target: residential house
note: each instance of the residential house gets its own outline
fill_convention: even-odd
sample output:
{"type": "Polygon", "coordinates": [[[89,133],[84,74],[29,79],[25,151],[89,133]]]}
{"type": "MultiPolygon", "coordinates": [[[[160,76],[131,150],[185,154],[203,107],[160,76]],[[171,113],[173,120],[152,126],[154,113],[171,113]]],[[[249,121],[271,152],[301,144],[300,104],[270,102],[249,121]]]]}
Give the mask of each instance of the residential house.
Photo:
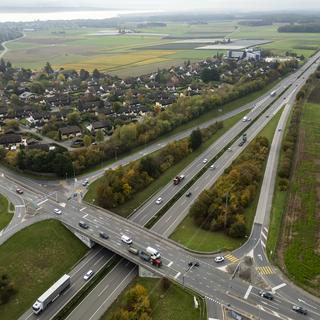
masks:
{"type": "Polygon", "coordinates": [[[61,140],[70,139],[70,138],[79,137],[81,136],[81,129],[77,126],[68,126],[60,128],[59,129],[59,133],[61,140]]]}

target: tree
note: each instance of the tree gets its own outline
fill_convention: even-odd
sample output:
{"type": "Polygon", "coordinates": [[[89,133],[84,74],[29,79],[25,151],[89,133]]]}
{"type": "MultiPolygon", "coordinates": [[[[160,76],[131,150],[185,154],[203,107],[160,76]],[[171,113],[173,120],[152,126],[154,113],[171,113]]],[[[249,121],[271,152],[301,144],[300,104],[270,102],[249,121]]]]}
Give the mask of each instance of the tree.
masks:
{"type": "Polygon", "coordinates": [[[82,81],[84,81],[88,79],[90,75],[88,71],[84,69],[81,69],[80,72],[79,76],[82,81]]]}
{"type": "Polygon", "coordinates": [[[13,130],[19,130],[19,121],[17,120],[11,119],[13,120],[8,120],[5,125],[6,129],[8,130],[12,129],[13,130]]]}
{"type": "Polygon", "coordinates": [[[73,165],[70,157],[68,153],[63,154],[59,153],[55,156],[54,163],[54,170],[57,176],[60,177],[71,177],[73,173],[73,165]]]}
{"type": "Polygon", "coordinates": [[[92,75],[94,79],[100,79],[101,75],[98,69],[94,69],[92,75]]]}
{"type": "Polygon", "coordinates": [[[197,150],[195,149],[199,148],[202,143],[202,134],[200,129],[199,128],[197,129],[192,131],[192,132],[190,136],[190,146],[192,150],[197,150]]]}
{"type": "Polygon", "coordinates": [[[217,69],[213,68],[215,69],[204,68],[206,69],[203,69],[200,76],[203,82],[207,83],[211,81],[219,81],[220,79],[220,75],[217,69]]]}
{"type": "Polygon", "coordinates": [[[80,113],[76,111],[75,112],[69,113],[67,116],[67,120],[70,125],[78,125],[80,121],[80,113]]]}
{"type": "Polygon", "coordinates": [[[53,70],[50,63],[48,62],[47,62],[44,68],[44,71],[49,75],[55,72],[53,70]]]}
{"type": "Polygon", "coordinates": [[[104,135],[102,131],[103,130],[98,130],[96,133],[95,138],[96,142],[102,142],[104,139],[104,135]]]}
{"type": "Polygon", "coordinates": [[[2,274],[0,278],[0,305],[3,305],[7,303],[10,299],[17,291],[13,282],[10,281],[8,276],[6,274],[2,274]]]}
{"type": "Polygon", "coordinates": [[[83,139],[83,142],[85,147],[89,147],[91,144],[92,140],[90,136],[86,135],[85,135],[83,139]]]}

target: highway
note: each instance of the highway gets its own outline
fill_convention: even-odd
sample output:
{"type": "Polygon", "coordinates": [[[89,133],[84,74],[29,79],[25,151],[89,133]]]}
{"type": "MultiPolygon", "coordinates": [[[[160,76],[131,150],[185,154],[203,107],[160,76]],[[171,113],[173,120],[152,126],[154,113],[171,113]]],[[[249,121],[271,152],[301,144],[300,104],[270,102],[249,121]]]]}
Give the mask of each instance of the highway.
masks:
{"type": "MultiPolygon", "coordinates": [[[[178,250],[174,253],[170,252],[166,252],[165,248],[161,247],[159,243],[158,244],[161,249],[161,253],[165,252],[164,253],[164,258],[168,253],[168,257],[167,260],[169,265],[174,260],[174,262],[170,267],[164,268],[160,268],[162,273],[162,269],[167,273],[166,275],[176,280],[177,281],[182,281],[178,278],[181,278],[181,273],[182,275],[185,269],[186,265],[186,264],[190,259],[194,259],[194,256],[188,256],[188,254],[183,251],[180,247],[176,247],[176,245],[174,250],[178,250]],[[177,255],[177,251],[178,252],[183,252],[183,257],[182,257],[180,262],[176,262],[177,259],[179,259],[177,255]],[[172,260],[170,260],[170,254],[173,254],[174,259],[172,257],[172,260]],[[175,266],[175,271],[171,270],[173,265],[175,266]],[[184,256],[187,255],[187,258],[184,256]],[[180,272],[180,275],[177,274],[180,272]]],[[[108,216],[105,212],[90,208],[88,208],[80,212],[83,214],[82,218],[87,214],[86,218],[84,218],[89,220],[93,225],[91,229],[91,233],[90,233],[92,236],[92,230],[95,230],[101,227],[106,227],[104,223],[104,220],[106,220],[106,216],[108,216]],[[102,218],[103,221],[100,221],[99,214],[101,214],[103,219],[102,218]],[[98,227],[95,226],[98,225],[98,227]]],[[[210,288],[209,282],[210,283],[216,283],[215,281],[221,280],[225,274],[225,273],[222,272],[214,268],[213,265],[206,262],[201,262],[201,266],[200,266],[199,270],[205,269],[207,273],[214,278],[210,279],[209,278],[209,275],[206,278],[210,280],[209,281],[207,285],[204,284],[204,286],[209,286],[209,290],[210,288]],[[215,277],[211,274],[216,274],[214,273],[219,272],[219,277],[215,277]]],[[[232,286],[232,290],[231,289],[232,294],[221,294],[221,295],[217,301],[220,303],[228,304],[232,299],[232,296],[236,296],[236,297],[241,299],[241,296],[243,297],[245,294],[242,296],[243,290],[243,285],[241,282],[241,285],[237,285],[235,289],[233,284],[232,286]],[[234,290],[236,291],[234,293],[233,290],[234,290]]],[[[64,211],[62,219],[64,219],[68,216],[68,221],[64,221],[69,225],[71,220],[71,225],[75,227],[77,225],[77,221],[73,220],[75,219],[73,218],[80,219],[79,213],[79,209],[78,211],[73,208],[69,205],[67,203],[67,205],[64,209],[64,211]]],[[[211,292],[206,292],[206,290],[201,290],[201,288],[199,288],[199,283],[193,283],[198,281],[194,277],[194,279],[189,276],[196,271],[192,271],[192,272],[184,277],[185,285],[195,289],[195,287],[197,291],[201,293],[205,293],[205,296],[213,299],[217,299],[217,296],[213,296],[211,292]],[[190,280],[190,285],[189,283],[190,280]]],[[[267,118],[265,117],[261,117],[256,123],[255,122],[249,130],[248,128],[248,139],[250,136],[250,139],[254,137],[255,132],[259,132],[261,129],[261,125],[265,122],[267,123],[271,117],[267,118]],[[260,120],[264,122],[263,123],[259,123],[260,120]]],[[[54,206],[57,206],[53,202],[51,199],[45,203],[44,206],[43,210],[46,212],[52,212],[54,206]]],[[[211,178],[213,178],[213,174],[212,177],[208,178],[207,177],[207,181],[204,181],[203,177],[196,182],[202,183],[201,187],[198,188],[199,192],[201,192],[201,190],[205,185],[209,185],[213,183],[212,182],[211,178]]],[[[241,149],[237,150],[235,147],[237,146],[238,142],[239,141],[237,141],[235,146],[231,149],[234,150],[230,153],[225,153],[223,156],[227,154],[229,159],[233,157],[236,157],[237,152],[241,153],[241,149]]],[[[223,171],[222,170],[224,164],[225,168],[228,164],[228,163],[221,162],[221,168],[219,164],[219,167],[217,161],[217,169],[213,172],[215,172],[214,176],[219,176],[219,170],[223,171]]],[[[119,249],[119,239],[115,239],[116,244],[115,242],[110,248],[112,251],[119,252],[115,249],[119,249]]],[[[119,254],[124,255],[132,261],[135,262],[140,262],[141,265],[141,260],[136,261],[132,256],[128,255],[128,253],[124,254],[123,249],[119,254]]],[[[121,231],[121,227],[118,231],[128,233],[128,231],[131,231],[130,226],[134,226],[139,227],[131,222],[130,223],[128,228],[123,231],[121,231]]],[[[174,246],[171,241],[166,240],[165,238],[161,238],[161,243],[166,245],[169,243],[174,246]]],[[[258,309],[259,313],[265,313],[272,317],[273,315],[267,310],[265,311],[260,308],[258,309]]],[[[208,155],[208,160],[209,159],[214,156],[214,152],[217,152],[214,150],[210,150],[210,152],[208,155]]],[[[152,206],[156,208],[156,211],[158,207],[154,204],[154,199],[150,199],[150,201],[149,205],[154,205],[152,206]]],[[[142,235],[143,234],[139,235],[142,229],[138,232],[139,233],[134,235],[134,239],[139,239],[142,235]]],[[[145,243],[149,238],[149,231],[148,233],[148,237],[144,239],[143,239],[142,243],[146,244],[145,243]]],[[[243,308],[243,301],[241,300],[239,310],[241,310],[241,305],[243,308]]],[[[201,167],[201,163],[198,162],[198,172],[201,167]]],[[[239,305],[239,302],[233,301],[233,302],[235,306],[239,305]]],[[[257,106],[256,110],[254,110],[254,112],[258,112],[259,107],[261,106],[257,106]]],[[[240,125],[234,130],[240,130],[241,129],[240,125]]],[[[276,109],[281,107],[281,105],[280,105],[273,107],[276,109]]],[[[225,284],[221,284],[221,287],[225,289],[225,284]]],[[[170,196],[173,196],[174,192],[173,193],[171,189],[170,196]]],[[[114,222],[116,225],[116,221],[112,221],[112,227],[114,222]]],[[[169,225],[168,221],[166,221],[166,225],[168,226],[169,225]]],[[[137,212],[133,217],[134,217],[139,214],[137,212]]],[[[165,230],[169,235],[170,231],[165,230]]],[[[289,98],[290,91],[288,91],[288,96],[289,98]]],[[[124,222],[120,223],[123,227],[124,222]]],[[[107,233],[108,232],[112,230],[107,229],[107,233]]],[[[256,314],[257,308],[254,308],[256,314]]],[[[194,192],[197,192],[193,190],[193,194],[196,195],[194,192]]],[[[248,305],[246,308],[251,309],[248,305]]],[[[293,82],[293,78],[289,80],[293,82]]],[[[178,190],[177,186],[175,186],[176,190],[178,190]]],[[[120,247],[122,248],[123,247],[120,243],[120,247]]],[[[223,279],[227,282],[228,279],[223,279]]],[[[233,283],[237,282],[234,279],[233,283]]],[[[109,242],[113,241],[109,241],[107,245],[109,246],[109,242]]],[[[203,158],[207,156],[207,155],[204,155],[203,158]]],[[[243,122],[239,124],[243,125],[243,122]]],[[[148,203],[144,204],[148,206],[148,203]]],[[[167,216],[167,214],[163,217],[163,218],[167,216]]],[[[113,233],[109,233],[114,235],[114,231],[113,233]]],[[[102,239],[96,239],[97,241],[102,239]]],[[[152,268],[149,266],[145,266],[150,268],[152,268]]],[[[159,272],[159,269],[155,271],[159,272]]],[[[290,316],[295,316],[295,314],[294,314],[290,316]]],[[[167,198],[162,197],[166,200],[167,198]]],[[[195,184],[193,187],[195,188],[195,184]]],[[[179,201],[182,199],[181,197],[179,201]]],[[[253,113],[252,118],[254,115],[253,113]]],[[[164,225],[163,221],[162,224],[164,225]]],[[[202,284],[201,280],[200,283],[202,284]]],[[[196,160],[199,161],[199,159],[196,160]]],[[[183,200],[185,200],[184,197],[183,200]]],[[[192,201],[189,202],[192,203],[192,201]]],[[[160,222],[159,225],[161,225],[160,222]]],[[[114,228],[111,229],[114,230],[114,228]]],[[[230,141],[232,140],[231,138],[230,141]]],[[[172,183],[171,186],[172,188],[172,183]]],[[[175,210],[178,211],[180,210],[175,210]]],[[[134,218],[137,219],[139,218],[134,218]]],[[[130,222],[125,222],[128,223],[130,222]]],[[[202,276],[202,271],[201,274],[202,276]]],[[[274,318],[269,318],[272,319],[274,318]]]]}

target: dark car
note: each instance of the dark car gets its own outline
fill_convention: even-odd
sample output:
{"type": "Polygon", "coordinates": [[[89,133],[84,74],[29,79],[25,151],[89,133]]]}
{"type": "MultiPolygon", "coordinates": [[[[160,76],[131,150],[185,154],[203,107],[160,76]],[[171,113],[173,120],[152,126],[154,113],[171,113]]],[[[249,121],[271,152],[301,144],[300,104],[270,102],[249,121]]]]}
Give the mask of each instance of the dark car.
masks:
{"type": "Polygon", "coordinates": [[[105,239],[109,239],[109,237],[106,233],[101,231],[99,234],[101,238],[105,239]]]}
{"type": "Polygon", "coordinates": [[[298,313],[305,315],[307,315],[307,310],[299,306],[293,305],[292,310],[298,313]]]}
{"type": "Polygon", "coordinates": [[[191,192],[187,192],[189,193],[186,193],[186,197],[191,197],[192,193],[191,192]]]}
{"type": "Polygon", "coordinates": [[[139,253],[139,257],[144,260],[146,261],[150,261],[150,257],[147,253],[142,250],[140,250],[139,253]]]}
{"type": "Polygon", "coordinates": [[[264,291],[260,291],[259,293],[261,297],[265,298],[269,300],[273,300],[274,299],[273,295],[269,292],[264,291]]]}
{"type": "Polygon", "coordinates": [[[89,227],[90,226],[86,223],[82,221],[80,221],[79,224],[80,227],[84,229],[88,229],[89,227]]]}
{"type": "Polygon", "coordinates": [[[245,142],[244,141],[240,141],[239,146],[243,146],[245,142]]]}
{"type": "Polygon", "coordinates": [[[16,192],[19,194],[23,194],[23,190],[22,190],[18,188],[17,187],[16,192]]]}

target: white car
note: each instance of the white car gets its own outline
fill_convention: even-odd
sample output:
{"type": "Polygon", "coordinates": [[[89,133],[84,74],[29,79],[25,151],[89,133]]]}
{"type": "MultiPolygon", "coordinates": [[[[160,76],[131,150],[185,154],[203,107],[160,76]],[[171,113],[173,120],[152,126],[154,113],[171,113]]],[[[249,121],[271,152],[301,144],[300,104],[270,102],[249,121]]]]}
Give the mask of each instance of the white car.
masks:
{"type": "Polygon", "coordinates": [[[84,278],[83,276],[84,280],[86,280],[90,279],[93,275],[94,274],[93,270],[89,270],[84,276],[84,278]]]}
{"type": "Polygon", "coordinates": [[[223,261],[225,260],[224,257],[220,256],[218,256],[213,260],[217,263],[225,262],[223,261]]]}
{"type": "Polygon", "coordinates": [[[87,186],[89,183],[88,179],[85,179],[82,184],[82,186],[87,186]]]}
{"type": "Polygon", "coordinates": [[[162,203],[163,201],[164,200],[160,197],[156,200],[156,204],[158,204],[158,205],[162,203]]]}
{"type": "Polygon", "coordinates": [[[229,147],[228,150],[230,152],[232,152],[232,148],[229,147]]]}
{"type": "Polygon", "coordinates": [[[213,163],[210,167],[210,169],[216,169],[216,167],[213,163]]]}
{"type": "Polygon", "coordinates": [[[207,163],[208,160],[205,158],[203,161],[203,163],[207,163]]]}
{"type": "Polygon", "coordinates": [[[62,214],[62,211],[60,209],[56,208],[55,207],[54,212],[55,214],[60,215],[62,214]]]}
{"type": "Polygon", "coordinates": [[[121,241],[127,244],[132,244],[132,242],[133,242],[131,238],[125,235],[122,235],[121,237],[121,241]]]}

